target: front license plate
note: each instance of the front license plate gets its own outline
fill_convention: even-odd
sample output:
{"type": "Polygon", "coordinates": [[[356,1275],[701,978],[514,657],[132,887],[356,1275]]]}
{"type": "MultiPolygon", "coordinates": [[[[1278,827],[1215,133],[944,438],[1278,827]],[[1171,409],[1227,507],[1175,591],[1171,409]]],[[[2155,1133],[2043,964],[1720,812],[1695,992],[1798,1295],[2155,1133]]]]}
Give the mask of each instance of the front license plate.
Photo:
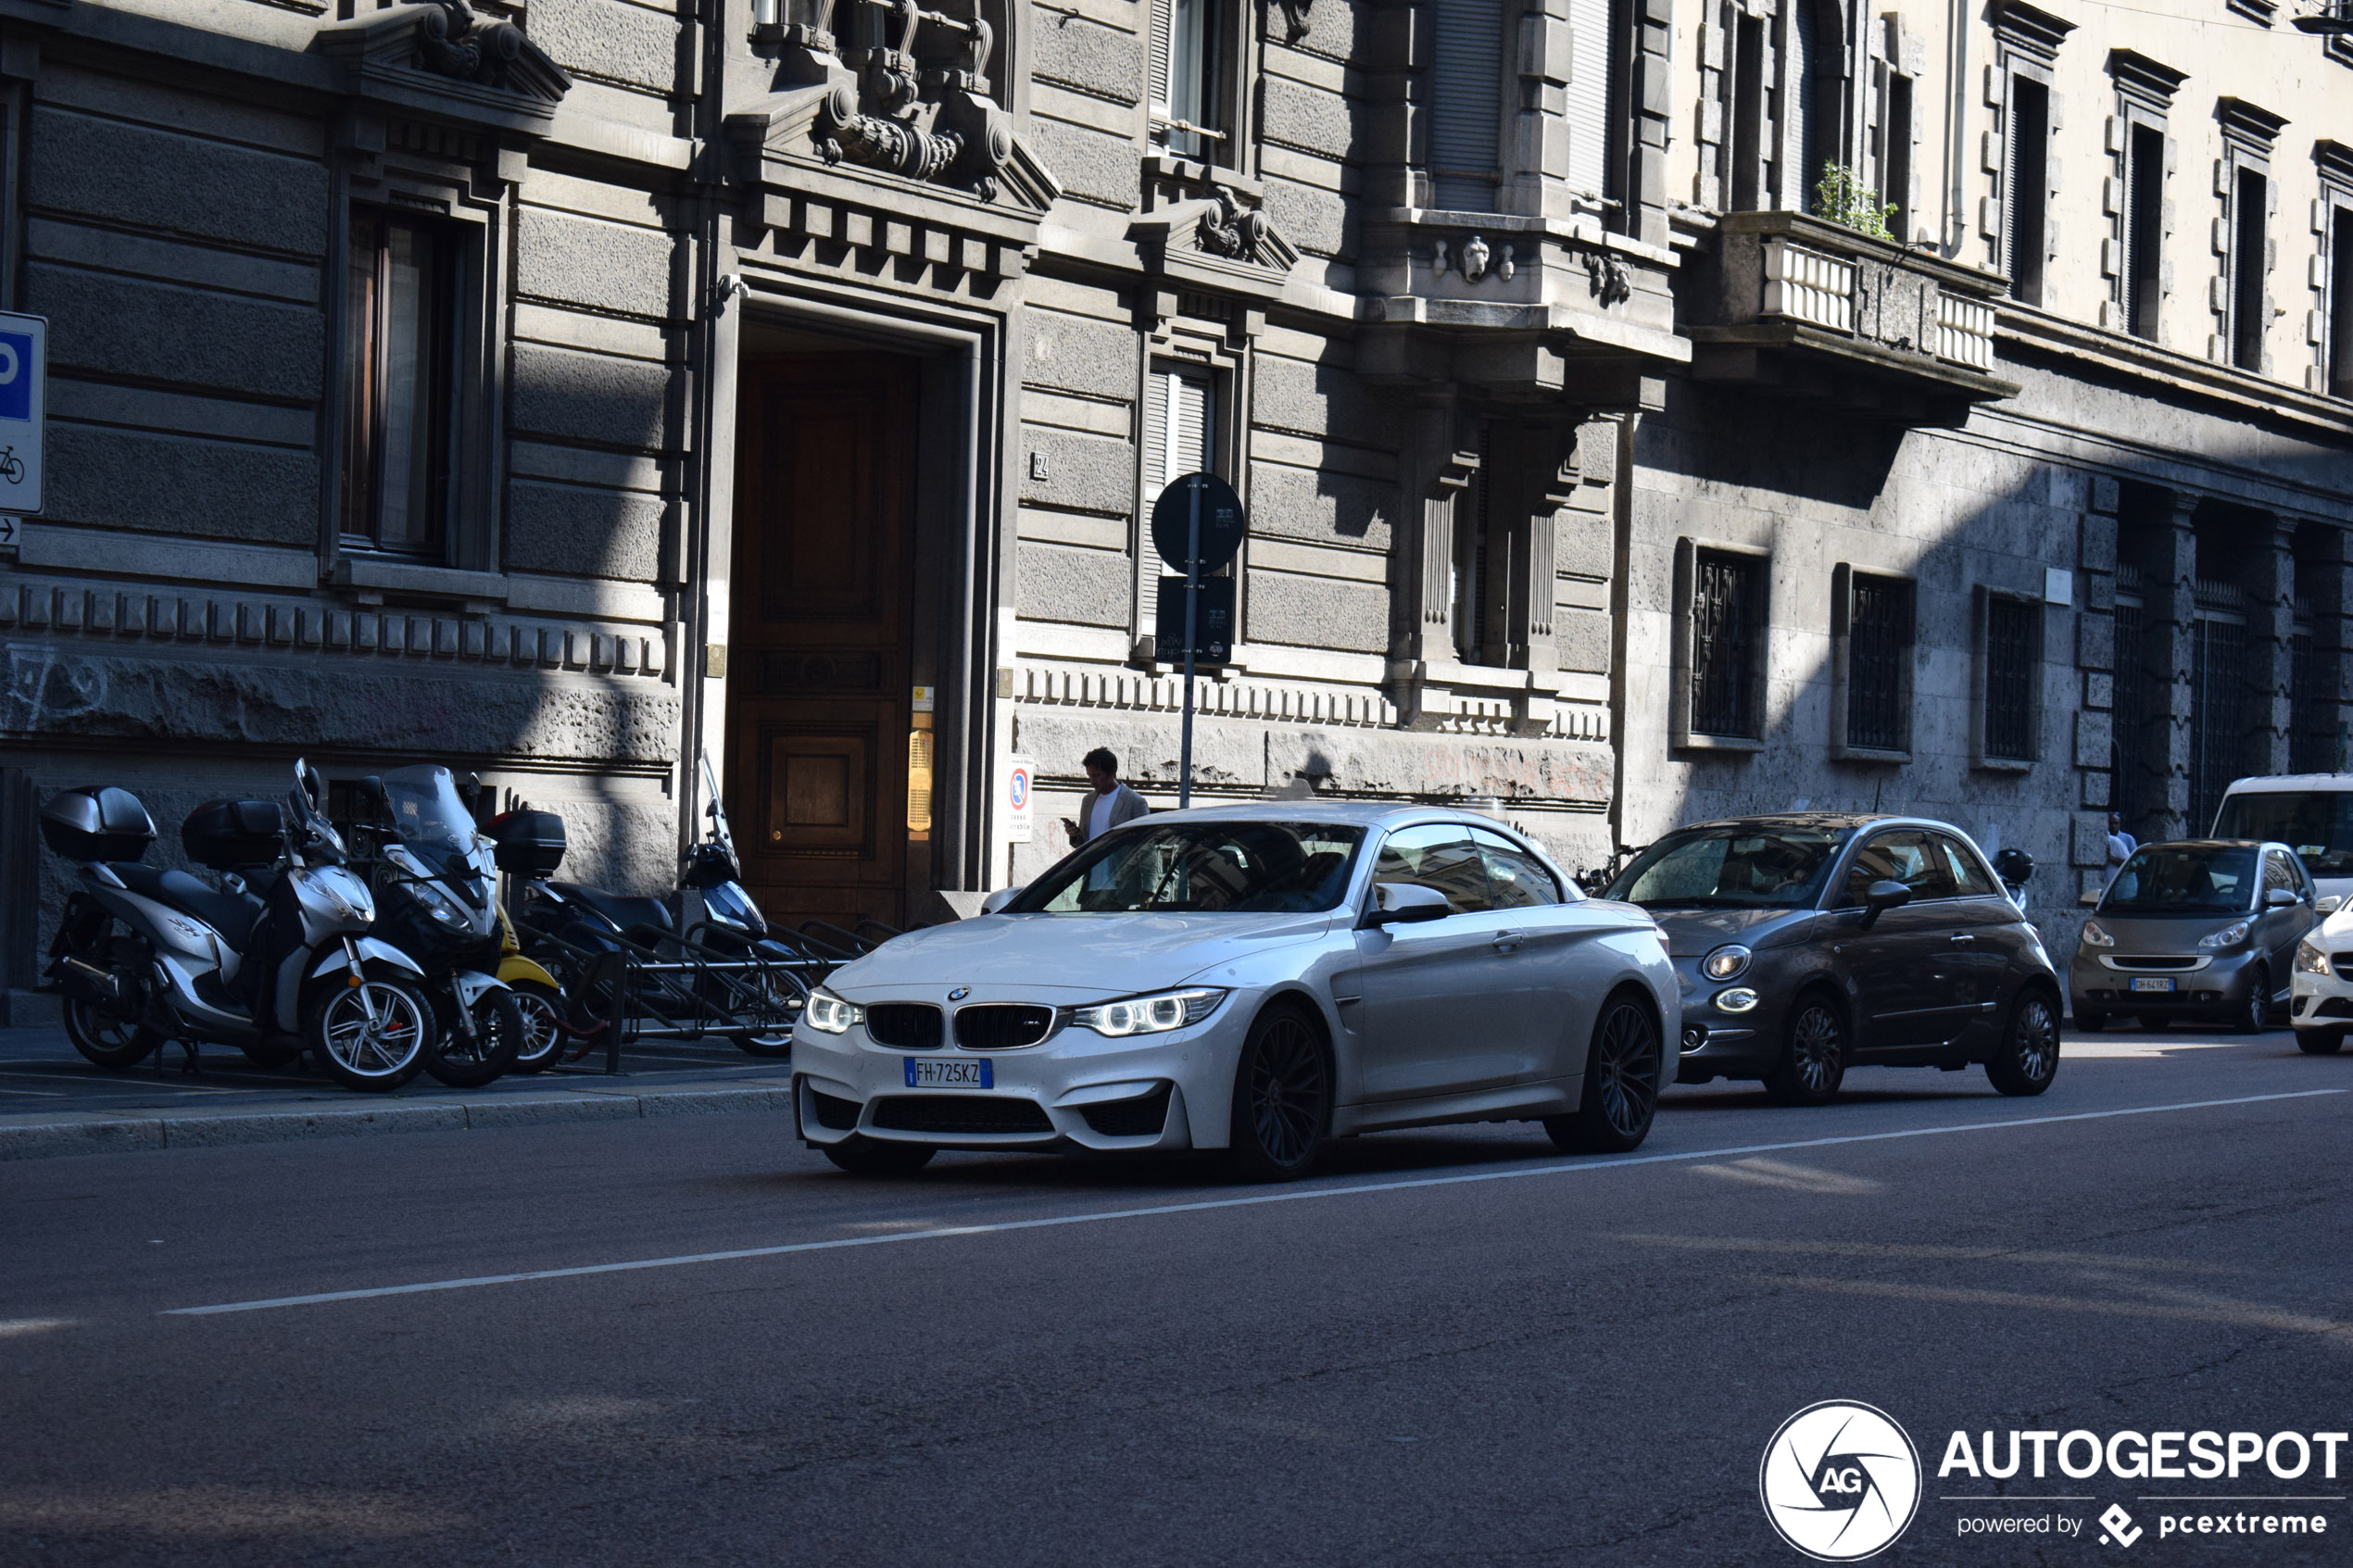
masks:
{"type": "Polygon", "coordinates": [[[2173,993],[2176,985],[2175,980],[2170,977],[2135,977],[2132,980],[2131,988],[2133,993],[2173,993]]]}
{"type": "Polygon", "coordinates": [[[989,1089],[993,1087],[993,1063],[987,1060],[951,1060],[908,1058],[904,1060],[905,1085],[910,1088],[950,1087],[989,1089]]]}

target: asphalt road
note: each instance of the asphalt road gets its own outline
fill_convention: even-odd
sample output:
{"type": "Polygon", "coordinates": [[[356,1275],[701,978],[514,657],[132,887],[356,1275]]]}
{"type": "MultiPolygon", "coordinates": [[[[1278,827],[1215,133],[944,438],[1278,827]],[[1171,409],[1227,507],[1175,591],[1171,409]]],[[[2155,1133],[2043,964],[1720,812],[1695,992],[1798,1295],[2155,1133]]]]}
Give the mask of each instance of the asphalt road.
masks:
{"type": "Polygon", "coordinates": [[[0,1170],[0,1562],[1134,1564],[1797,1563],[1759,1507],[1758,1459],[1787,1416],[1824,1399],[1868,1400],[1905,1425],[1928,1468],[1917,1517],[1882,1562],[2346,1562],[2353,1554],[2347,1480],[1994,1482],[1935,1474],[1953,1430],[2345,1430],[2353,1412],[2353,1225],[2344,1203],[2353,1057],[2306,1059],[2278,1032],[2249,1042],[2112,1035],[2071,1049],[2048,1096],[2004,1100],[1977,1073],[1857,1072],[1843,1102],[1814,1111],[1774,1110],[1745,1086],[1674,1090],[1642,1155],[1617,1162],[1555,1157],[1533,1126],[1386,1135],[1340,1144],[1312,1182],[1277,1189],[1227,1186],[1199,1167],[949,1155],[911,1181],[857,1181],[792,1143],[782,1119],[751,1115],[47,1160],[0,1170]],[[2324,1537],[2159,1537],[2154,1495],[2318,1497],[2324,1537]],[[1961,1536],[1964,1517],[2077,1518],[2082,1535],[1961,1536]],[[2116,1501],[2137,1516],[2135,1547],[2101,1546],[2096,1515],[2116,1501]],[[382,1292],[556,1268],[563,1276],[382,1292]],[[341,1299],[182,1313],[346,1291],[341,1299]]]}

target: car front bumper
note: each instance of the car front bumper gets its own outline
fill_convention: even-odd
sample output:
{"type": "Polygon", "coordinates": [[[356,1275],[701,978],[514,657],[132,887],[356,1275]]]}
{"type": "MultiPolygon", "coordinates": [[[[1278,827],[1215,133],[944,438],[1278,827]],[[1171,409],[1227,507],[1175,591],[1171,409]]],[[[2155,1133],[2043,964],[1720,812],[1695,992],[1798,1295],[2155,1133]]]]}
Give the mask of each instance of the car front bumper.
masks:
{"type": "Polygon", "coordinates": [[[969,1050],[951,1046],[925,1051],[887,1047],[875,1043],[862,1022],[837,1035],[799,1023],[793,1040],[795,1101],[799,1135],[812,1146],[834,1145],[856,1135],[877,1141],[964,1149],[1073,1149],[1133,1152],[1227,1148],[1236,1068],[1257,999],[1236,993],[1202,1023],[1162,1034],[1112,1039],[1065,1022],[1040,1045],[1000,1050],[969,1050]],[[906,1073],[909,1060],[988,1061],[994,1079],[990,1088],[909,1087],[906,1073]]]}
{"type": "Polygon", "coordinates": [[[2069,967],[2070,1010],[2078,1016],[2084,1012],[2145,1014],[2153,1017],[2211,1017],[2229,1012],[2246,1000],[2257,969],[2256,954],[2246,949],[2196,956],[2206,960],[2200,968],[2180,971],[2129,971],[2114,969],[2102,962],[2098,953],[2080,948],[2069,967]],[[2134,991],[2134,979],[2171,979],[2174,984],[2171,992],[2134,991]]]}
{"type": "Polygon", "coordinates": [[[2353,1030],[2353,981],[2339,973],[2333,957],[2329,973],[2314,974],[2296,968],[2291,972],[2290,1022],[2296,1029],[2353,1030]]]}

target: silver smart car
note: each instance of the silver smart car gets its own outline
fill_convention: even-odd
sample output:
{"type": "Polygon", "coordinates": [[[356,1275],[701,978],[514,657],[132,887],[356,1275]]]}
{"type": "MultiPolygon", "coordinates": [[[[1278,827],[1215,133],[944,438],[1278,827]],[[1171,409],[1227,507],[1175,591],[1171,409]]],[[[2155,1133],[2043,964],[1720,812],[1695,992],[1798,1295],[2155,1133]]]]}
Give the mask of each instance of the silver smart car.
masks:
{"type": "Polygon", "coordinates": [[[799,1135],[847,1171],[881,1175],[917,1170],[938,1149],[1221,1150],[1241,1175],[1282,1180],[1306,1173],[1325,1137],[1403,1126],[1535,1119],[1567,1149],[1629,1150],[1645,1137],[1681,1026],[1677,979],[1658,927],[1638,908],[1584,898],[1539,846],[1488,818],[1443,809],[1269,802],[1149,816],[1100,836],[976,919],[904,935],[835,972],[796,1026],[793,1052],[799,1135]]]}
{"type": "Polygon", "coordinates": [[[2131,1014],[2153,1029],[2183,1017],[2227,1022],[2243,1034],[2261,1031],[2272,1009],[2287,1003],[2296,947],[2318,919],[2314,884],[2298,857],[2285,844],[2250,840],[2193,840],[2143,846],[2126,859],[2082,928],[2070,973],[2070,1003],[2080,1030],[2097,1030],[2113,1015],[2131,1014]]]}

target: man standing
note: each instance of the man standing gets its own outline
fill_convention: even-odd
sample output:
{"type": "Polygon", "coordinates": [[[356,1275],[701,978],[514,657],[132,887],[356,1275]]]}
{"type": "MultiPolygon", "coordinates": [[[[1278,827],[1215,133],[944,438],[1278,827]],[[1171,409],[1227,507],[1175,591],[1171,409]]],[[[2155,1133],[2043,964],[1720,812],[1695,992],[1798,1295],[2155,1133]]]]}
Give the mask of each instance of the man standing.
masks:
{"type": "Polygon", "coordinates": [[[2106,847],[2106,880],[2111,884],[2124,863],[2138,847],[2136,840],[2123,829],[2121,815],[2112,809],[2108,815],[2108,833],[2106,847]]]}
{"type": "Polygon", "coordinates": [[[1074,849],[1110,829],[1148,814],[1150,809],[1140,795],[1117,780],[1117,758],[1108,748],[1098,747],[1087,754],[1082,762],[1094,792],[1083,808],[1084,823],[1066,817],[1061,820],[1074,849]]]}

